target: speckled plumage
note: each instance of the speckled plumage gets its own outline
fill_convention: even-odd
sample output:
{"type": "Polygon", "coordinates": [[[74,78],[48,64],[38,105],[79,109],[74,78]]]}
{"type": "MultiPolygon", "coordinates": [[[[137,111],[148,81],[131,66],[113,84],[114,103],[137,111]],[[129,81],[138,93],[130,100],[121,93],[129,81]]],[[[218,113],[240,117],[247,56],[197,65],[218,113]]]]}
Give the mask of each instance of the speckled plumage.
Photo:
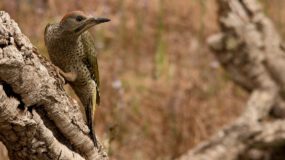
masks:
{"type": "Polygon", "coordinates": [[[90,97],[96,90],[97,94],[96,101],[98,105],[100,103],[99,90],[99,77],[95,45],[94,47],[94,42],[89,32],[85,31],[83,34],[78,37],[67,36],[61,37],[61,30],[58,24],[50,24],[46,27],[45,34],[45,41],[51,61],[57,66],[65,72],[70,72],[74,71],[78,74],[77,79],[73,82],[69,82],[72,87],[76,93],[79,97],[81,101],[84,106],[88,105],[90,97]],[[94,81],[94,83],[90,82],[89,83],[90,79],[94,81]],[[90,64],[95,63],[97,64],[90,64]],[[98,87],[95,86],[98,85],[98,87]]]}
{"type": "Polygon", "coordinates": [[[75,79],[69,82],[85,108],[85,112],[88,125],[90,129],[90,135],[96,146],[97,142],[95,134],[93,130],[93,120],[95,108],[95,105],[100,103],[99,88],[99,76],[97,60],[96,55],[96,51],[94,41],[91,35],[87,30],[91,27],[97,24],[103,23],[109,21],[109,19],[103,18],[98,18],[88,17],[81,12],[77,11],[67,13],[59,23],[49,24],[46,26],[45,33],[45,43],[48,50],[49,55],[52,62],[64,72],[61,74],[70,73],[75,73],[75,79]]]}

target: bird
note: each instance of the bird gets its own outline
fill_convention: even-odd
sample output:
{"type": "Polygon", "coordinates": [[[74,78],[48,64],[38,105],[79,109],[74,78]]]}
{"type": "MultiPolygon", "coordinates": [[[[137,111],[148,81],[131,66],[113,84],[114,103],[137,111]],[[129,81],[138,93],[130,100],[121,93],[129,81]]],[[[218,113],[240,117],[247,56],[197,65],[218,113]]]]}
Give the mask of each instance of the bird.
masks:
{"type": "Polygon", "coordinates": [[[90,16],[87,16],[84,12],[80,11],[71,11],[64,15],[60,22],[52,23],[47,25],[44,32],[44,39],[47,50],[50,58],[53,64],[57,67],[58,71],[70,85],[73,89],[83,105],[84,106],[87,125],[89,128],[89,135],[93,142],[96,147],[98,147],[97,140],[93,127],[94,123],[94,119],[95,107],[100,104],[100,92],[99,88],[100,84],[97,56],[94,39],[91,34],[88,30],[94,26],[110,21],[110,19],[90,16]]]}

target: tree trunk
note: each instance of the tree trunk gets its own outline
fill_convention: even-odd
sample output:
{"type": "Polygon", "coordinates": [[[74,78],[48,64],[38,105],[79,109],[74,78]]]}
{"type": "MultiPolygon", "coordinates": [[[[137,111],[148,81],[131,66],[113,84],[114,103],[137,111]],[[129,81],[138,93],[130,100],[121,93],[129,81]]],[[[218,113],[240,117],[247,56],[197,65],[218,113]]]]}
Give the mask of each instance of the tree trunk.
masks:
{"type": "Polygon", "coordinates": [[[22,34],[17,24],[11,19],[7,13],[0,11],[0,140],[4,143],[7,148],[10,159],[15,160],[34,159],[49,160],[53,159],[70,160],[74,159],[79,160],[87,159],[92,160],[96,159],[101,160],[109,159],[102,147],[96,148],[89,136],[89,130],[84,121],[81,114],[77,103],[65,93],[63,86],[65,82],[57,72],[54,66],[47,60],[39,55],[26,36],[22,34]]]}
{"type": "Polygon", "coordinates": [[[219,21],[221,29],[220,33],[209,38],[209,43],[210,47],[215,54],[217,58],[228,73],[233,81],[248,91],[250,95],[246,108],[242,115],[233,123],[227,126],[214,136],[207,141],[202,143],[181,157],[180,160],[270,160],[285,159],[285,104],[284,100],[285,78],[285,50],[280,37],[269,18],[265,16],[259,3],[257,0],[217,0],[219,7],[219,21]]]}

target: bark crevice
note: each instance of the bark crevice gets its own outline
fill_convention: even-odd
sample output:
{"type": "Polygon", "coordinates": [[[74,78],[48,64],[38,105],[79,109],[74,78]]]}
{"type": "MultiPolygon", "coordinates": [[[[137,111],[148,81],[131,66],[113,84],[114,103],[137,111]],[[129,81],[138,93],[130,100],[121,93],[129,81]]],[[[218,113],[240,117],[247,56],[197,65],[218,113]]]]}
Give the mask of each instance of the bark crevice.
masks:
{"type": "Polygon", "coordinates": [[[81,160],[86,159],[90,160],[99,159],[108,159],[107,155],[102,146],[96,148],[89,136],[89,130],[84,121],[77,102],[67,95],[63,88],[64,81],[50,62],[43,57],[39,55],[37,51],[26,36],[22,34],[16,22],[4,11],[0,11],[0,105],[0,140],[4,143],[7,148],[10,159],[41,159],[45,160],[56,159],[64,159],[68,160],[72,159],[81,160]]]}

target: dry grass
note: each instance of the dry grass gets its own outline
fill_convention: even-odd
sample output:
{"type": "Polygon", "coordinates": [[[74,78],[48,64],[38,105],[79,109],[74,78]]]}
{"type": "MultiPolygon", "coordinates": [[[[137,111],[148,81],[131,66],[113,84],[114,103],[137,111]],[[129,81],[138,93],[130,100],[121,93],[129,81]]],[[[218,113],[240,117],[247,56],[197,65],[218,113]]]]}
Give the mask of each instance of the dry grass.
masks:
{"type": "MultiPolygon", "coordinates": [[[[43,54],[47,55],[43,42],[43,32],[45,25],[49,22],[58,21],[63,14],[71,10],[82,10],[91,14],[106,16],[112,19],[111,23],[103,25],[92,31],[96,35],[97,47],[100,51],[99,57],[102,86],[102,104],[98,110],[96,118],[96,129],[109,151],[111,159],[139,160],[151,159],[162,160],[173,159],[216,132],[219,128],[233,120],[239,115],[246,99],[246,94],[232,83],[209,51],[204,40],[219,29],[216,23],[216,5],[214,0],[171,1],[155,0],[142,0],[138,1],[128,0],[111,0],[107,1],[91,0],[70,0],[66,6],[66,1],[45,0],[24,0],[16,2],[16,0],[1,0],[0,9],[7,10],[19,24],[23,31],[40,50],[43,54]]],[[[272,16],[281,32],[285,34],[281,27],[285,22],[279,18],[284,11],[275,11],[283,0],[274,0],[265,6],[268,14],[272,16]]],[[[263,0],[265,4],[270,2],[263,0]]]]}

